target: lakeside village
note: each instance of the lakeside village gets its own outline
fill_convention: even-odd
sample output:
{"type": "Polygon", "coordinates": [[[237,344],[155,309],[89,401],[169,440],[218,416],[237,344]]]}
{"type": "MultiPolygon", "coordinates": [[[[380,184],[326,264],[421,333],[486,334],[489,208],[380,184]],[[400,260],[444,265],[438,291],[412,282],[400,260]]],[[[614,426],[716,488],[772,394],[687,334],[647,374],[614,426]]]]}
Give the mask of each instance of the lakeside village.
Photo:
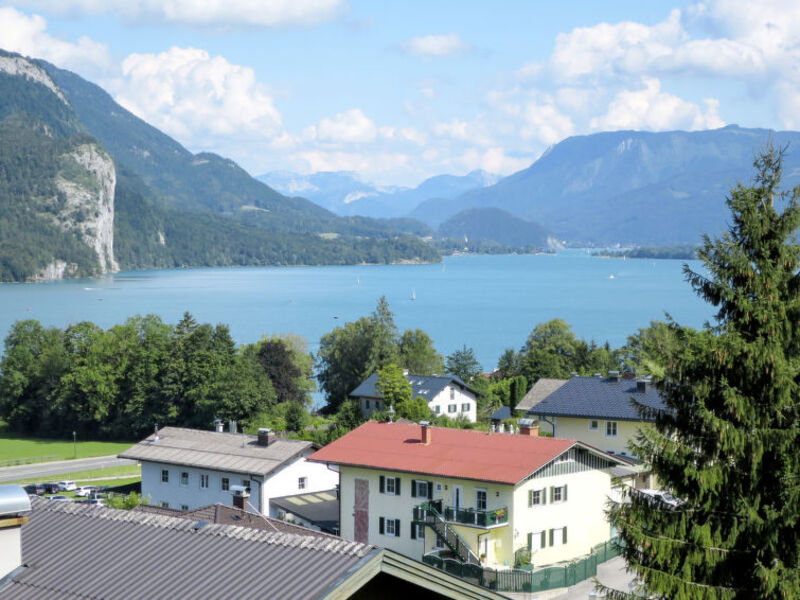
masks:
{"type": "Polygon", "coordinates": [[[397,331],[384,298],[373,314],[324,335],[316,359],[317,377],[327,398],[325,423],[308,423],[303,407],[314,359],[292,338],[273,338],[236,349],[225,326],[197,325],[189,315],[172,327],[153,317],[139,317],[105,331],[88,322],[58,331],[29,320],[14,324],[0,368],[0,416],[15,435],[62,436],[75,427],[84,439],[140,439],[118,456],[141,464],[141,496],[132,493],[128,510],[31,496],[19,485],[0,485],[0,599],[68,597],[109,598],[463,598],[554,597],[576,583],[592,579],[606,561],[620,554],[630,575],[624,589],[597,588],[604,596],[727,600],[800,597],[800,518],[799,333],[800,208],[795,196],[780,195],[781,152],[769,148],[757,160],[753,187],[734,187],[729,198],[732,227],[720,240],[706,239],[699,253],[705,273],[685,272],[695,292],[718,309],[716,324],[697,331],[674,323],[653,323],[616,350],[575,339],[566,323],[555,320],[536,326],[521,351],[506,350],[492,375],[482,374],[471,350],[465,347],[443,360],[422,330],[397,331]]]}

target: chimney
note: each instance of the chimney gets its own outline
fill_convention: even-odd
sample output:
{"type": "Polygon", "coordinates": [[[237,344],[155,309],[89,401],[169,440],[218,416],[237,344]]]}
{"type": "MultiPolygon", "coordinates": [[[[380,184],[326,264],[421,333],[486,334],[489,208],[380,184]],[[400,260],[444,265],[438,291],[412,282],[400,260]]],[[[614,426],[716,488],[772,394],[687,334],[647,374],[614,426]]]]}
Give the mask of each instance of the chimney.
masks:
{"type": "Polygon", "coordinates": [[[220,419],[215,419],[214,421],[215,431],[218,433],[223,433],[224,429],[224,425],[222,420],[220,419]]]}
{"type": "Polygon", "coordinates": [[[608,376],[609,382],[618,382],[620,378],[620,372],[617,370],[612,370],[608,371],[608,376]]]}
{"type": "Polygon", "coordinates": [[[30,499],[21,486],[17,485],[0,485],[0,549],[0,581],[7,576],[22,566],[21,535],[21,528],[28,520],[26,515],[31,509],[30,499]]]}
{"type": "Polygon", "coordinates": [[[595,373],[594,372],[593,377],[597,378],[601,378],[602,377],[601,373],[595,373]]]}
{"type": "Polygon", "coordinates": [[[572,377],[570,378],[575,378],[579,376],[577,371],[572,371],[570,375],[572,377]]]}
{"type": "Polygon", "coordinates": [[[234,420],[230,420],[229,423],[229,433],[234,434],[238,433],[237,432],[237,422],[234,420]]]}
{"type": "Polygon", "coordinates": [[[246,487],[242,486],[231,486],[231,490],[233,493],[233,506],[240,509],[244,510],[248,509],[249,498],[249,494],[246,487]]]}
{"type": "Polygon", "coordinates": [[[432,439],[432,430],[428,421],[420,421],[421,429],[421,443],[426,446],[430,444],[432,439]]]}
{"type": "Polygon", "coordinates": [[[275,442],[276,434],[272,429],[268,428],[259,428],[258,433],[258,445],[266,447],[275,442]]]}
{"type": "Polygon", "coordinates": [[[641,378],[636,381],[637,387],[637,393],[646,393],[648,388],[650,384],[650,378],[641,378]]]}
{"type": "Polygon", "coordinates": [[[533,419],[529,419],[520,419],[518,422],[520,435],[528,436],[533,437],[538,437],[539,433],[539,426],[538,421],[534,421],[533,419]]]}

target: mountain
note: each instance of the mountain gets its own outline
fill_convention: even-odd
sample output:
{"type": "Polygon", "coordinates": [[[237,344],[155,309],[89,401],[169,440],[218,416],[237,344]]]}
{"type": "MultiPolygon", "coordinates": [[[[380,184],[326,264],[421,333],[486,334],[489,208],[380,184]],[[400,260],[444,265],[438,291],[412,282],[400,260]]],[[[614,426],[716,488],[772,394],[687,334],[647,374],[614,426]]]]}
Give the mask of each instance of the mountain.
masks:
{"type": "Polygon", "coordinates": [[[103,89],[46,62],[0,51],[0,282],[96,275],[121,269],[158,267],[281,264],[350,264],[363,262],[436,261],[439,253],[417,237],[432,232],[419,222],[403,219],[389,221],[339,217],[303,198],[286,197],[253,178],[232,161],[206,152],[194,155],[175,141],[117,105],[103,89]]]}
{"type": "Polygon", "coordinates": [[[420,203],[431,198],[452,198],[467,191],[491,185],[498,180],[498,176],[477,169],[463,176],[441,175],[429,178],[414,188],[379,186],[363,182],[350,172],[320,172],[309,175],[301,175],[285,171],[277,171],[263,174],[256,178],[283,193],[300,195],[340,215],[359,216],[378,218],[392,218],[405,217],[420,203]]]}
{"type": "Polygon", "coordinates": [[[477,240],[493,242],[506,246],[515,246],[519,247],[532,246],[540,248],[548,247],[550,237],[547,231],[538,224],[529,222],[514,216],[499,208],[477,208],[465,210],[448,219],[439,226],[438,234],[445,238],[477,240]]]}
{"type": "Polygon", "coordinates": [[[753,174],[752,164],[755,154],[771,138],[778,147],[788,146],[784,167],[784,186],[788,188],[800,184],[800,150],[800,132],[774,132],[763,129],[746,129],[734,125],[715,130],[691,132],[678,131],[657,133],[630,131],[609,132],[568,138],[550,149],[528,168],[505,178],[492,186],[470,191],[453,199],[425,201],[409,215],[434,226],[467,208],[499,207],[523,219],[538,222],[561,239],[579,243],[657,245],[698,242],[701,232],[716,234],[726,227],[727,210],[724,201],[729,188],[738,181],[748,182],[753,174]]]}

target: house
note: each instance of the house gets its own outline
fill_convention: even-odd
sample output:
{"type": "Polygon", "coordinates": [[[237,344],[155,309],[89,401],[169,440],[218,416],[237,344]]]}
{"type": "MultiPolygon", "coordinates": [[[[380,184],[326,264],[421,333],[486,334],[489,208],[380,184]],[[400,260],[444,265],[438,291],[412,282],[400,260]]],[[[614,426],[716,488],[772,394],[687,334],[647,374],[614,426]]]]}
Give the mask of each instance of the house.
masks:
{"type": "Polygon", "coordinates": [[[279,519],[300,525],[313,530],[339,534],[339,521],[340,507],[338,489],[332,489],[321,492],[300,494],[270,499],[270,513],[279,519]]]}
{"type": "Polygon", "coordinates": [[[654,414],[642,416],[637,408],[637,403],[654,411],[665,409],[662,398],[648,379],[633,380],[620,377],[619,371],[610,371],[608,377],[572,377],[541,400],[528,411],[531,416],[538,418],[543,429],[551,432],[555,436],[577,439],[605,451],[629,457],[628,443],[635,438],[641,427],[651,426],[655,419],[654,414]]]}
{"type": "MultiPolygon", "coordinates": [[[[443,415],[453,418],[463,415],[471,422],[475,422],[477,418],[477,400],[478,392],[472,388],[455,375],[433,376],[427,376],[404,373],[405,377],[411,386],[413,398],[422,397],[436,416],[443,415]]],[[[382,394],[377,390],[378,374],[374,373],[349,394],[352,398],[358,401],[364,417],[369,418],[373,413],[387,408],[383,400],[382,394]]]]}
{"type": "MultiPolygon", "coordinates": [[[[330,536],[306,535],[212,523],[208,521],[71,503],[57,503],[34,496],[25,510],[13,509],[16,516],[22,511],[28,522],[21,525],[21,540],[11,552],[2,551],[0,566],[0,600],[27,598],[112,598],[120,600],[147,598],[192,598],[198,600],[225,598],[325,599],[352,600],[416,598],[435,600],[453,598],[498,599],[502,596],[390,551],[330,536]]],[[[19,486],[0,486],[0,519],[5,518],[2,499],[12,493],[3,488],[16,488],[29,501],[19,486]]]]}
{"type": "Polygon", "coordinates": [[[306,462],[306,458],[316,450],[316,446],[308,441],[286,439],[265,428],[256,436],[236,433],[236,426],[232,421],[229,432],[223,432],[220,423],[215,431],[168,427],[160,430],[123,452],[120,457],[140,461],[142,468],[142,495],[150,498],[150,504],[184,510],[190,510],[216,503],[237,504],[242,508],[268,514],[270,498],[296,493],[329,490],[338,483],[338,476],[319,464],[306,462]]]}
{"type": "Polygon", "coordinates": [[[565,384],[569,380],[563,379],[539,378],[532,387],[520,401],[514,409],[520,416],[525,417],[530,409],[565,384]]]}
{"type": "Polygon", "coordinates": [[[446,549],[464,562],[513,567],[519,550],[531,549],[533,563],[539,566],[586,555],[593,546],[611,539],[611,530],[604,513],[612,488],[611,469],[625,462],[579,441],[538,436],[538,428],[528,420],[522,420],[519,434],[505,434],[407,424],[368,422],[316,452],[308,460],[326,464],[340,472],[340,529],[342,537],[385,547],[415,559],[446,549]]]}

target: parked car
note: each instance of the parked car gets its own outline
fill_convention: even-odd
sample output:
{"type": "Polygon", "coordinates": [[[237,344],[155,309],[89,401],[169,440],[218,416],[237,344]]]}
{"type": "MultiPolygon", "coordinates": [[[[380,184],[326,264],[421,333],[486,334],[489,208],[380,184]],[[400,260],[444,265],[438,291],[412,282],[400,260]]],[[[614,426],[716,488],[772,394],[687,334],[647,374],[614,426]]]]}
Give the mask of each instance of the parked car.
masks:
{"type": "Polygon", "coordinates": [[[59,491],[73,491],[77,489],[77,486],[75,482],[70,480],[66,480],[58,482],[59,491]]]}
{"type": "Polygon", "coordinates": [[[24,490],[30,495],[36,495],[40,496],[46,493],[46,490],[44,484],[30,484],[25,486],[24,485],[24,490]]]}
{"type": "Polygon", "coordinates": [[[105,506],[106,504],[106,500],[101,498],[96,498],[94,499],[90,499],[86,501],[89,505],[96,506],[105,506]]]}
{"type": "Polygon", "coordinates": [[[56,493],[61,490],[60,489],[57,483],[44,483],[42,485],[45,491],[44,493],[48,494],[52,494],[56,493]]]}
{"type": "Polygon", "coordinates": [[[92,493],[96,491],[96,488],[93,486],[80,486],[75,489],[75,497],[89,497],[92,493]]]}
{"type": "Polygon", "coordinates": [[[62,495],[54,495],[48,497],[49,500],[59,502],[73,502],[73,500],[72,499],[62,495]]]}

